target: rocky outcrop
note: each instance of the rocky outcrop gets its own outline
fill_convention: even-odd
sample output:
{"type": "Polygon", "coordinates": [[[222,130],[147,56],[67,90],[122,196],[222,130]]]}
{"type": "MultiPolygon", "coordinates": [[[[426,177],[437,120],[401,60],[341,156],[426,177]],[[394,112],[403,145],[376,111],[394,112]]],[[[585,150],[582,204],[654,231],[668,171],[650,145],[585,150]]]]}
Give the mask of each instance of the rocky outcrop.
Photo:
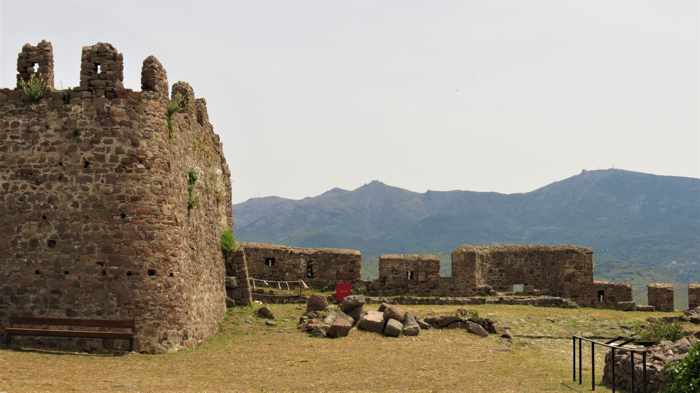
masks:
{"type": "MultiPolygon", "coordinates": [[[[675,342],[665,341],[648,349],[646,371],[649,393],[659,392],[664,389],[666,382],[666,377],[663,371],[668,363],[682,359],[686,356],[691,346],[697,344],[700,340],[694,336],[687,336],[675,342]]],[[[617,388],[632,391],[633,371],[634,373],[635,389],[641,389],[641,382],[643,377],[644,369],[642,362],[642,355],[634,354],[634,370],[632,366],[630,351],[615,350],[614,360],[611,351],[606,354],[603,381],[608,386],[612,386],[612,368],[614,363],[615,371],[615,383],[617,388]]]]}

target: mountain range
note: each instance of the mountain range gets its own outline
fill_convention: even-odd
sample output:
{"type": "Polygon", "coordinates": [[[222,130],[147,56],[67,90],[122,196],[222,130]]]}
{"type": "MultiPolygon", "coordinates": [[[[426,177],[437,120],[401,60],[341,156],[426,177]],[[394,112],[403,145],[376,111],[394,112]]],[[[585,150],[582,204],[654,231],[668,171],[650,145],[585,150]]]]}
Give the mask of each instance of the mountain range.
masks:
{"type": "Polygon", "coordinates": [[[628,281],[653,280],[700,281],[700,179],[657,175],[614,169],[586,171],[527,193],[505,194],[493,192],[453,191],[430,191],[418,193],[374,181],[351,191],[335,188],[317,196],[296,200],[277,197],[254,198],[234,206],[235,232],[239,240],[278,243],[296,246],[353,248],[362,250],[368,276],[376,275],[376,255],[397,252],[426,252],[438,254],[444,261],[442,270],[449,273],[449,252],[458,245],[465,243],[477,244],[510,243],[576,244],[593,248],[596,262],[596,277],[628,281]]]}

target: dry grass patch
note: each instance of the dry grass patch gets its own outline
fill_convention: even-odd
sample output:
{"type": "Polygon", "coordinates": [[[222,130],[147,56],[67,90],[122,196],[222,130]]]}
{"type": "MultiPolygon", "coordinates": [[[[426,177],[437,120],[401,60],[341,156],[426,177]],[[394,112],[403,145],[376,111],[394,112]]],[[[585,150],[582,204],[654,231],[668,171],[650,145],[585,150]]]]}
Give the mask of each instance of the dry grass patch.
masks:
{"type": "MultiPolygon", "coordinates": [[[[312,338],[296,330],[296,321],[305,308],[295,305],[272,305],[279,326],[270,327],[254,317],[252,308],[230,311],[219,334],[196,349],[163,355],[146,355],[134,354],[118,357],[28,352],[0,350],[0,391],[15,392],[51,391],[56,392],[312,392],[342,391],[347,392],[571,392],[564,384],[570,383],[570,340],[563,339],[573,334],[586,332],[595,335],[620,335],[624,326],[656,314],[585,309],[569,310],[500,305],[467,307],[479,311],[480,315],[509,323],[514,335],[562,337],[549,339],[516,338],[512,346],[495,337],[482,339],[461,330],[425,331],[419,337],[385,338],[375,334],[353,330],[349,337],[335,340],[312,338]]],[[[412,306],[407,308],[419,314],[454,312],[457,306],[412,306]]],[[[579,391],[590,390],[590,382],[579,391]]],[[[602,352],[597,364],[602,367],[602,352]]]]}

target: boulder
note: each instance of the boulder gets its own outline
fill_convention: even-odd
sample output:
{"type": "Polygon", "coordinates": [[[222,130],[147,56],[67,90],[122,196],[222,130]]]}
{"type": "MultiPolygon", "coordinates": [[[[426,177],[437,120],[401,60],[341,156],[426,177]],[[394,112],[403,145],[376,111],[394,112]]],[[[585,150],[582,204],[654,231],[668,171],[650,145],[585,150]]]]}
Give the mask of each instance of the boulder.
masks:
{"type": "Polygon", "coordinates": [[[365,296],[360,295],[351,295],[346,297],[340,305],[340,309],[345,313],[351,316],[355,321],[359,321],[364,312],[363,306],[366,302],[365,296]]]}
{"type": "Polygon", "coordinates": [[[351,295],[346,297],[340,304],[340,308],[343,312],[348,313],[357,307],[361,307],[366,304],[366,300],[365,296],[361,295],[351,295]]]}
{"type": "Polygon", "coordinates": [[[431,328],[431,325],[421,318],[419,318],[418,317],[417,322],[421,329],[422,329],[426,330],[431,328]]]}
{"type": "Polygon", "coordinates": [[[275,317],[270,308],[266,306],[264,306],[256,310],[256,316],[260,318],[269,319],[275,319],[275,317]]]}
{"type": "Polygon", "coordinates": [[[319,311],[323,311],[327,309],[328,303],[326,297],[319,295],[311,295],[307,300],[307,312],[319,311]]]}
{"type": "Polygon", "coordinates": [[[362,316],[358,324],[358,329],[378,333],[382,333],[384,328],[384,317],[382,312],[376,311],[369,311],[362,316]]]}
{"type": "Polygon", "coordinates": [[[476,323],[483,327],[487,332],[491,334],[495,334],[497,332],[496,327],[496,323],[493,321],[487,318],[473,317],[475,318],[470,318],[469,321],[476,323]]]}
{"type": "Polygon", "coordinates": [[[419,336],[421,329],[415,317],[410,313],[406,313],[406,316],[403,328],[403,334],[406,336],[419,336]]]}
{"type": "Polygon", "coordinates": [[[432,326],[434,328],[442,329],[443,328],[458,328],[466,326],[465,321],[461,318],[457,316],[453,315],[441,315],[437,316],[433,316],[425,318],[425,322],[432,326]]]}
{"type": "Polygon", "coordinates": [[[471,321],[467,321],[467,330],[471,333],[475,334],[481,337],[488,337],[489,333],[480,325],[476,323],[471,321]]]}
{"type": "Polygon", "coordinates": [[[337,316],[331,324],[326,333],[326,336],[332,338],[344,337],[348,335],[353,326],[353,319],[345,314],[337,316]]]}
{"type": "Polygon", "coordinates": [[[384,320],[394,319],[402,323],[404,322],[406,316],[406,312],[400,307],[395,305],[390,305],[384,309],[384,320]]]}
{"type": "Polygon", "coordinates": [[[391,318],[388,319],[385,327],[384,328],[384,335],[390,337],[398,337],[402,334],[403,328],[403,324],[399,321],[395,319],[391,318]]]}

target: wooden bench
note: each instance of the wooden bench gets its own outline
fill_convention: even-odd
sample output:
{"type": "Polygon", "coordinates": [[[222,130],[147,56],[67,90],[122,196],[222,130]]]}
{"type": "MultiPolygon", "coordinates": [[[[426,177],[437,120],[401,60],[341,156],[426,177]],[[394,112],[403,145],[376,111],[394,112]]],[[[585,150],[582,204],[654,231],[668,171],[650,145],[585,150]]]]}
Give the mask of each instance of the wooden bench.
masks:
{"type": "Polygon", "coordinates": [[[122,339],[129,340],[129,350],[133,351],[134,338],[135,334],[135,324],[134,320],[108,320],[86,319],[37,318],[35,317],[10,317],[9,325],[5,330],[7,347],[9,348],[13,336],[39,336],[62,337],[96,338],[105,339],[122,339]],[[68,330],[64,328],[58,330],[57,327],[80,327],[89,329],[68,330]],[[95,329],[95,328],[106,329],[112,329],[112,331],[95,329]],[[123,331],[113,331],[119,329],[123,331]]]}

